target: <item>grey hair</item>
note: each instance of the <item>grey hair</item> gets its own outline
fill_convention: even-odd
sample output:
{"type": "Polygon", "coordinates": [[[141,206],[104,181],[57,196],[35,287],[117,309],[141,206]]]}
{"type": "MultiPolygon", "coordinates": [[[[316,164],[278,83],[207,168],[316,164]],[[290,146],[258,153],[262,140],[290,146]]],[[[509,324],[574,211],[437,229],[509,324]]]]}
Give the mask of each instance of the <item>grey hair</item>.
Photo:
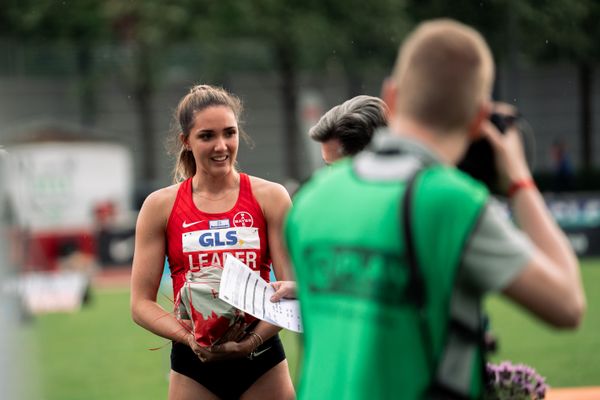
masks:
{"type": "Polygon", "coordinates": [[[314,140],[322,143],[335,138],[339,140],[341,144],[343,155],[353,155],[364,149],[369,143],[376,129],[387,125],[387,116],[388,110],[386,104],[379,98],[371,96],[360,95],[332,108],[321,117],[317,124],[312,127],[309,131],[309,136],[314,140]]]}

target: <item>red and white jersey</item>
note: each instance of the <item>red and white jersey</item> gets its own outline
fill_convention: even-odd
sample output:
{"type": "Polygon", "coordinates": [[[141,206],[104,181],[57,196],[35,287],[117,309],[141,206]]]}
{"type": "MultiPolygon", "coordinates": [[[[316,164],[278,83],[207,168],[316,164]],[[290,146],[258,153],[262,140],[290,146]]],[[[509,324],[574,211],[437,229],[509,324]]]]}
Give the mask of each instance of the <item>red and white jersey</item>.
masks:
{"type": "MultiPolygon", "coordinates": [[[[193,202],[192,189],[192,178],[187,179],[180,186],[167,225],[167,255],[172,277],[176,306],[179,306],[181,289],[185,286],[187,272],[215,277],[214,271],[223,268],[225,253],[234,256],[254,270],[259,272],[263,279],[269,280],[271,262],[268,248],[266,220],[259,205],[252,192],[249,176],[240,172],[240,185],[238,199],[231,210],[220,213],[207,213],[199,210],[193,202]]],[[[219,311],[223,305],[217,297],[218,282],[210,282],[215,300],[213,305],[207,302],[195,308],[194,313],[199,315],[190,315],[191,319],[204,320],[202,332],[195,331],[198,342],[209,345],[224,328],[225,321],[216,321],[223,316],[219,311]],[[222,327],[211,332],[211,325],[222,327]]]]}

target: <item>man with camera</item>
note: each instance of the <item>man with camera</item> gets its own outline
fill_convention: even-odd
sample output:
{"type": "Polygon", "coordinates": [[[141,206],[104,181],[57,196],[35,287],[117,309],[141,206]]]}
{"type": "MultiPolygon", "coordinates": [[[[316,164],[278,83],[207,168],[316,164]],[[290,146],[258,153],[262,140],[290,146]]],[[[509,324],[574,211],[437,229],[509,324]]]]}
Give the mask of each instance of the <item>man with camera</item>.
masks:
{"type": "Polygon", "coordinates": [[[490,98],[494,72],[493,58],[485,41],[477,31],[452,20],[434,20],[420,24],[402,45],[392,76],[384,85],[383,97],[390,110],[389,130],[376,135],[371,149],[316,174],[297,194],[285,228],[288,249],[295,269],[303,316],[305,353],[299,391],[301,399],[420,399],[479,398],[484,390],[483,328],[481,306],[485,294],[497,290],[552,326],[567,328],[578,327],[585,307],[578,262],[566,238],[551,217],[531,177],[518,132],[510,125],[502,135],[488,119],[493,107],[490,98]],[[483,184],[455,168],[472,141],[483,136],[494,150],[500,189],[507,197],[519,230],[506,217],[483,184]]]}

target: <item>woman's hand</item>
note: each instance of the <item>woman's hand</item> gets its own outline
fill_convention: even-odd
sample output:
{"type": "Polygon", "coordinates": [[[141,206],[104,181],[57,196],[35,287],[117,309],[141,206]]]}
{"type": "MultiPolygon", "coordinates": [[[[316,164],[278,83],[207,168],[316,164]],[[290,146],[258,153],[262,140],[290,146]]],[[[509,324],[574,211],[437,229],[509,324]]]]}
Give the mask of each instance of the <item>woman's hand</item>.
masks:
{"type": "Polygon", "coordinates": [[[228,341],[221,344],[215,345],[208,347],[204,347],[197,345],[191,348],[197,355],[201,362],[211,362],[246,357],[254,350],[253,342],[249,340],[244,340],[240,342],[228,341]]]}
{"type": "Polygon", "coordinates": [[[245,322],[242,316],[232,324],[225,334],[209,347],[205,347],[201,346],[196,342],[193,334],[188,335],[188,345],[197,355],[202,362],[209,362],[244,357],[251,353],[255,347],[252,341],[245,339],[247,335],[246,329],[248,325],[245,322]]]}

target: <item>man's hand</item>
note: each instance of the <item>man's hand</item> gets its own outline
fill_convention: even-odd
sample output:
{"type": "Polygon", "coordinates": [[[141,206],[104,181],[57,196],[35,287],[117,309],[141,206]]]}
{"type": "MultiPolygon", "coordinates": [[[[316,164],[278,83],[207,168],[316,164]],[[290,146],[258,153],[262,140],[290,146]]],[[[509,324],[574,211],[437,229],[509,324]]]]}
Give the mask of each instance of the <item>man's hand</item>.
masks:
{"type": "MultiPolygon", "coordinates": [[[[494,150],[496,162],[496,166],[499,176],[501,188],[506,191],[511,183],[531,179],[531,174],[526,159],[521,136],[515,126],[509,126],[504,133],[499,132],[497,128],[489,121],[485,121],[482,125],[482,134],[489,142],[494,150]]],[[[494,106],[495,111],[505,115],[516,115],[517,111],[510,105],[503,103],[495,103],[494,106]]]]}
{"type": "Polygon", "coordinates": [[[296,298],[296,282],[292,281],[277,281],[270,284],[275,289],[275,293],[271,296],[271,302],[275,302],[279,301],[283,298],[287,298],[294,299],[296,298]]]}

